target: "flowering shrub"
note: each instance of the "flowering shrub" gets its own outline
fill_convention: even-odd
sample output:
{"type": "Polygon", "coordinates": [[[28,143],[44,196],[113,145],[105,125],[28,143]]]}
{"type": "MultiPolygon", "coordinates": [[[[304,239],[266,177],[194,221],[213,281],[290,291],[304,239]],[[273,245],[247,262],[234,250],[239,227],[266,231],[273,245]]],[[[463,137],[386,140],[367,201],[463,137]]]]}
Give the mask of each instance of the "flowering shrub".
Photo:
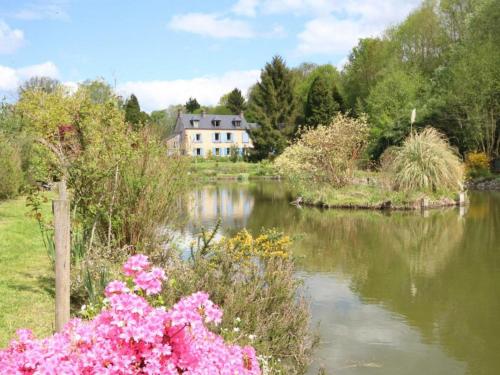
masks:
{"type": "Polygon", "coordinates": [[[466,173],[468,178],[487,177],[490,173],[490,158],[483,152],[471,152],[466,155],[466,173]]]}
{"type": "Polygon", "coordinates": [[[13,340],[8,348],[0,352],[0,373],[5,374],[173,374],[261,374],[254,348],[226,344],[222,338],[207,329],[206,323],[220,324],[222,316],[221,310],[210,301],[206,293],[198,292],[182,299],[169,310],[153,307],[148,299],[160,292],[162,283],[166,278],[162,269],[151,267],[146,256],[137,255],[130,258],[124,265],[124,273],[131,278],[129,283],[114,280],[107,285],[105,292],[108,301],[102,311],[93,319],[89,321],[74,319],[68,323],[62,332],[46,339],[36,340],[29,330],[18,330],[18,340],[13,340]]]}
{"type": "Polygon", "coordinates": [[[301,181],[307,184],[314,183],[327,183],[338,188],[347,184],[362,155],[368,140],[368,125],[365,118],[351,118],[345,115],[339,114],[332,121],[330,125],[325,126],[321,125],[315,128],[307,129],[300,133],[300,137],[281,154],[275,161],[275,166],[281,174],[297,182],[301,181]]]}

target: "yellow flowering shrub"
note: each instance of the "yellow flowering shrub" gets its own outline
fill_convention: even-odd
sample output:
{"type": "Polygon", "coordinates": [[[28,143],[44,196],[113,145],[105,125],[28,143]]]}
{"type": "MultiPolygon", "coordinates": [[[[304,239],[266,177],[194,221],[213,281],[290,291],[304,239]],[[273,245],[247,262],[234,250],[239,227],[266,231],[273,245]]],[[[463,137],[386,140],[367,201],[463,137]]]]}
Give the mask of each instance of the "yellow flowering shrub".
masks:
{"type": "Polygon", "coordinates": [[[466,172],[467,176],[473,178],[488,175],[490,168],[490,158],[483,152],[469,152],[466,157],[466,172]]]}
{"type": "Polygon", "coordinates": [[[289,257],[290,255],[289,247],[291,243],[290,238],[274,230],[268,230],[255,237],[253,237],[245,228],[233,237],[229,238],[223,238],[220,243],[219,251],[226,256],[230,257],[236,261],[249,260],[253,257],[258,257],[263,259],[276,257],[285,259],[289,257]]]}

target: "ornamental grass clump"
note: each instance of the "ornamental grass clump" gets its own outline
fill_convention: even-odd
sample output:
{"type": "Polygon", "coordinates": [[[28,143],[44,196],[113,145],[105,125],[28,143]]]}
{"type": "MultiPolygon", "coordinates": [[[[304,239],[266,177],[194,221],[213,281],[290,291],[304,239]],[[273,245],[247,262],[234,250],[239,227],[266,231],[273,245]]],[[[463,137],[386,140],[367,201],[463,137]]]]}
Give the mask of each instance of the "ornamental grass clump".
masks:
{"type": "Polygon", "coordinates": [[[187,297],[183,297],[168,310],[162,307],[154,307],[161,303],[161,298],[157,296],[166,277],[162,269],[150,266],[148,259],[145,255],[135,255],[126,262],[123,271],[128,281],[111,281],[105,289],[106,299],[102,310],[91,320],[72,319],[62,331],[46,339],[36,340],[29,330],[18,330],[18,339],[12,341],[8,348],[0,352],[0,373],[13,375],[40,374],[159,374],[165,375],[192,374],[227,374],[256,375],[261,373],[255,350],[250,346],[243,347],[225,342],[222,337],[210,331],[206,324],[218,325],[222,320],[222,312],[204,292],[197,292],[187,297]]]}
{"type": "Polygon", "coordinates": [[[463,189],[464,168],[456,150],[450,146],[445,136],[433,128],[429,127],[420,132],[414,132],[404,141],[403,145],[399,148],[391,166],[391,170],[393,174],[395,188],[399,190],[408,191],[455,191],[463,189]]]}

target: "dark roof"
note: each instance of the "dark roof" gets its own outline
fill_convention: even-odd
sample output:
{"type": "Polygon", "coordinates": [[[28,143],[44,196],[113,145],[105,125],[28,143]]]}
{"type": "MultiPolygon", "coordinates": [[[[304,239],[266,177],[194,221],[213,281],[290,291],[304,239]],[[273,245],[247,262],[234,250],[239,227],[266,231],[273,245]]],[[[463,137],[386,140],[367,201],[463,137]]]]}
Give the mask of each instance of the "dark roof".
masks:
{"type": "Polygon", "coordinates": [[[174,133],[179,133],[185,129],[196,129],[192,124],[193,119],[198,121],[198,129],[227,130],[235,130],[242,129],[249,130],[259,126],[254,123],[248,123],[243,115],[229,115],[207,114],[202,115],[200,114],[180,114],[177,119],[176,125],[174,133]],[[234,126],[232,121],[239,121],[241,122],[240,126],[234,126]],[[216,120],[220,122],[219,126],[214,126],[212,122],[216,120]]]}

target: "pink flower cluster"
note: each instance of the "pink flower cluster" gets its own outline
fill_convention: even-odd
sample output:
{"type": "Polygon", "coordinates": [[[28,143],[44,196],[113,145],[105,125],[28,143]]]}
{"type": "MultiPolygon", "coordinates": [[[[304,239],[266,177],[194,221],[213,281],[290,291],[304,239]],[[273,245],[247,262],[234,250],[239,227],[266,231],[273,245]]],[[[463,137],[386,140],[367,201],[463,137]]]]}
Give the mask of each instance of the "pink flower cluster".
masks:
{"type": "MultiPolygon", "coordinates": [[[[89,374],[154,374],[177,375],[182,373],[191,375],[214,374],[261,374],[254,348],[226,344],[221,337],[208,330],[204,323],[211,322],[218,324],[223,316],[221,310],[209,300],[209,296],[202,291],[182,299],[169,310],[152,307],[145,298],[134,293],[122,281],[114,281],[108,284],[105,292],[110,305],[91,321],[73,320],[68,323],[62,332],[46,339],[36,340],[29,330],[18,330],[18,340],[13,340],[8,348],[0,352],[0,374],[89,374]]],[[[165,276],[162,270],[155,268],[150,269],[148,259],[140,254],[129,259],[124,267],[124,274],[133,277],[136,284],[134,289],[143,289],[148,295],[158,293],[165,276]]]]}

